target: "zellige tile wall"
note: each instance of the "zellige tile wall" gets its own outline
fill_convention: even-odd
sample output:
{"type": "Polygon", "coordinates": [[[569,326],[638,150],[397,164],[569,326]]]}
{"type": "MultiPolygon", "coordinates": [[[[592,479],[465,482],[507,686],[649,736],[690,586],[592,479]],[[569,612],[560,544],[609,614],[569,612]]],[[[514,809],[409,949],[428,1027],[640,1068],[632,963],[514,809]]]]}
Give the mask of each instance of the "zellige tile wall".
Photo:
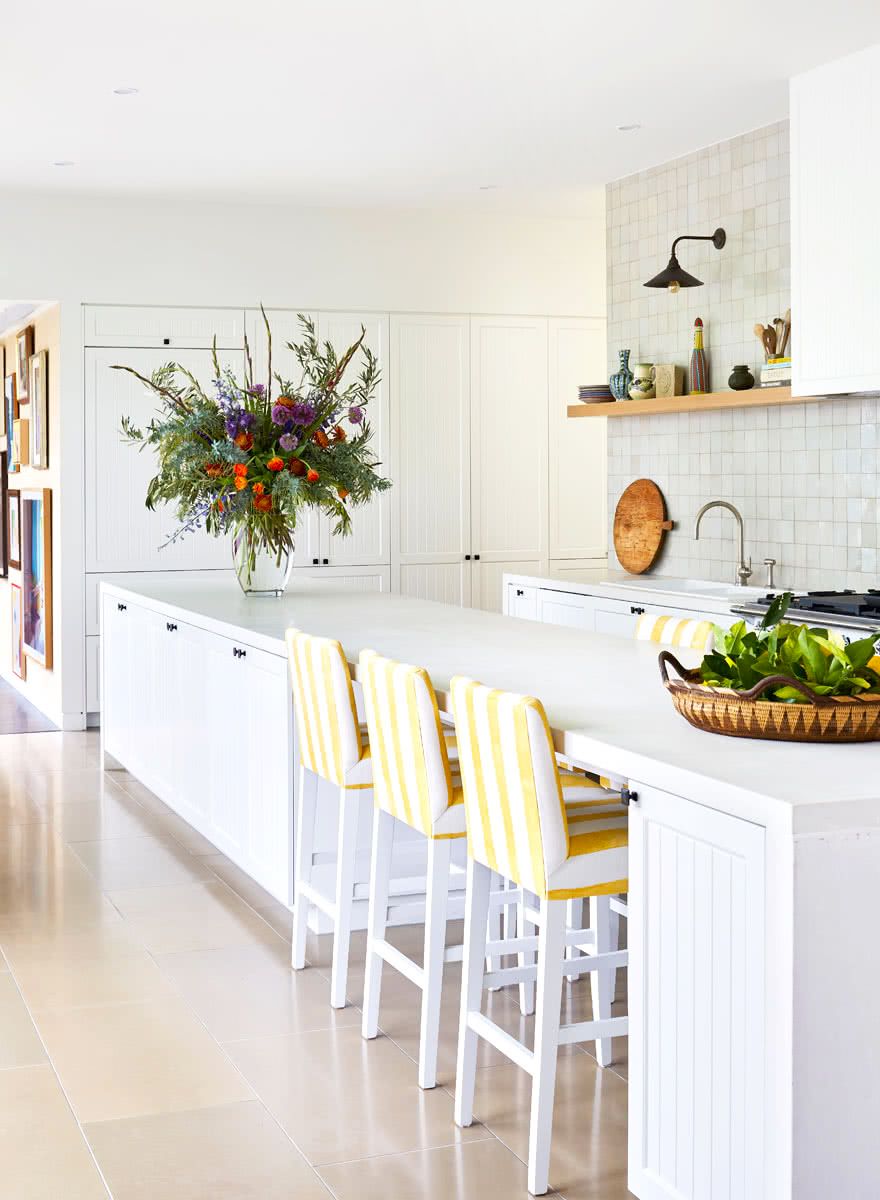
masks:
{"type": "MultiPolygon", "coordinates": [[[[649,416],[608,421],[609,519],[623,490],[634,478],[649,477],[661,487],[675,526],[654,569],[661,574],[736,582],[737,529],[732,515],[719,510],[704,517],[699,542],[693,539],[695,513],[707,499],[727,499],[741,510],[754,573],[750,582],[761,587],[766,579],[765,557],[777,559],[776,582],[793,588],[879,586],[877,497],[880,480],[880,400],[876,397],[852,397],[787,407],[649,416]]],[[[756,374],[763,356],[752,326],[782,315],[789,306],[790,253],[788,123],[781,122],[607,186],[609,372],[617,369],[618,349],[630,347],[632,361],[688,363],[694,317],[704,319],[712,389],[724,390],[733,364],[746,362],[756,374]],[[682,233],[708,234],[721,224],[728,233],[727,247],[718,252],[708,243],[682,243],[678,253],[683,266],[704,281],[705,287],[672,293],[642,287],[644,282],[667,264],[672,239],[682,233]]],[[[619,567],[609,538],[609,566],[619,567]]]]}

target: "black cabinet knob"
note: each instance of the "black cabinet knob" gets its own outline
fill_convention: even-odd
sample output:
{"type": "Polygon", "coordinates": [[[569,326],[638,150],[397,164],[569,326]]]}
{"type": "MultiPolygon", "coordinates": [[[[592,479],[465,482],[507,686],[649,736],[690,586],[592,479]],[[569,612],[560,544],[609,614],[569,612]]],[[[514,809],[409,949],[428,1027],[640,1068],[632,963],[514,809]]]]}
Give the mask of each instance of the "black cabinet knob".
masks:
{"type": "Polygon", "coordinates": [[[524,591],[521,589],[516,589],[516,596],[520,597],[524,595],[524,591]]]}
{"type": "Polygon", "coordinates": [[[246,655],[246,651],[243,649],[237,647],[233,647],[233,656],[239,658],[244,658],[246,655]]]}
{"type": "Polygon", "coordinates": [[[313,558],[313,565],[320,565],[319,563],[319,559],[317,558],[313,558]]]}
{"type": "Polygon", "coordinates": [[[630,611],[632,615],[643,615],[646,610],[642,607],[631,605],[630,607],[630,611]]]}
{"type": "Polygon", "coordinates": [[[178,627],[176,623],[168,622],[166,624],[166,628],[168,632],[173,632],[177,631],[178,627]]]}
{"type": "Polygon", "coordinates": [[[466,561],[470,561],[471,560],[471,556],[470,554],[466,554],[464,557],[466,561]]]}
{"type": "Polygon", "coordinates": [[[116,605],[119,612],[127,611],[127,605],[120,602],[116,605]]]}
{"type": "Polygon", "coordinates": [[[475,554],[474,556],[474,560],[477,561],[481,560],[480,559],[480,554],[475,554]]]}
{"type": "Polygon", "coordinates": [[[171,344],[171,339],[166,337],[167,338],[163,338],[163,345],[167,346],[171,344]]]}
{"type": "Polygon", "coordinates": [[[326,558],[325,557],[322,561],[324,566],[329,565],[329,560],[326,558]]]}

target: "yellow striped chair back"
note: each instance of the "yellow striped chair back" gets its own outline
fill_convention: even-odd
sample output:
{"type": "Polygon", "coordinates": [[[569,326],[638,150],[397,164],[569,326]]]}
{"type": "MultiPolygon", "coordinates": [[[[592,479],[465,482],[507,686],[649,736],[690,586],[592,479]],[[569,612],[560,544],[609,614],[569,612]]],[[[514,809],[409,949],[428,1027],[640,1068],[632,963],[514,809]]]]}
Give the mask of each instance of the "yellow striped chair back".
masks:
{"type": "Polygon", "coordinates": [[[569,857],[569,833],[552,739],[543,706],[537,699],[491,689],[473,681],[457,676],[451,685],[468,833],[468,855],[541,897],[547,897],[549,876],[569,857]]]}
{"type": "Polygon", "coordinates": [[[346,774],[369,753],[361,735],[350,672],[341,644],[335,640],[313,636],[290,628],[286,635],[302,765],[329,782],[342,786],[346,786],[346,774]]]}
{"type": "Polygon", "coordinates": [[[464,837],[465,827],[457,772],[452,771],[434,688],[425,669],[384,658],[372,650],[363,650],[359,660],[359,678],[363,686],[366,717],[373,758],[375,804],[393,816],[430,837],[464,837]]]}
{"type": "Polygon", "coordinates": [[[712,623],[704,620],[680,619],[668,614],[653,614],[645,613],[639,617],[634,634],[636,640],[652,642],[665,647],[675,647],[709,653],[714,649],[714,628],[712,623]]]}

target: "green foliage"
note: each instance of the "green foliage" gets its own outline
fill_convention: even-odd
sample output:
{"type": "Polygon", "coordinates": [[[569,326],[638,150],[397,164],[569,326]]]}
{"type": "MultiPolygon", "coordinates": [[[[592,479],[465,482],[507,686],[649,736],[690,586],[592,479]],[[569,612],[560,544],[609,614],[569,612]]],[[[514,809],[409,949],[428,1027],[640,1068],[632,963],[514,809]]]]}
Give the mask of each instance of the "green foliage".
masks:
{"type": "MultiPolygon", "coordinates": [[[[875,659],[877,634],[846,644],[843,639],[825,629],[787,623],[784,618],[793,595],[785,592],[770,605],[759,630],[751,632],[741,620],[726,631],[715,626],[715,650],[704,657],[700,669],[703,681],[708,685],[743,690],[750,689],[763,679],[779,674],[803,682],[819,696],[856,696],[864,694],[880,694],[880,660],[875,659]]],[[[780,686],[766,692],[764,698],[789,703],[809,702],[794,686],[780,686]]]]}
{"type": "Polygon", "coordinates": [[[296,524],[302,509],[318,507],[332,520],[334,534],[351,532],[351,510],[392,485],[377,471],[380,464],[371,449],[372,431],[366,415],[380,377],[376,356],[363,343],[365,334],[339,355],[330,342],[318,343],[313,322],[300,314],[301,341],[288,344],[302,373],[298,381],[285,379],[271,368],[271,330],[265,322],[270,366],[266,384],[254,383],[250,348],[245,341],[246,368],[243,381],[221,365],[214,347],[214,377],[207,389],[184,366],[170,361],[147,378],[128,366],[116,366],[136,377],[157,399],[157,413],[143,429],[126,416],[120,425],[123,439],[157,455],[157,473],[149,483],[145,500],[148,509],[171,504],[180,523],[169,542],[201,527],[216,536],[246,532],[249,546],[267,548],[278,555],[292,551],[296,524]],[[361,369],[352,369],[357,357],[361,369]]]}

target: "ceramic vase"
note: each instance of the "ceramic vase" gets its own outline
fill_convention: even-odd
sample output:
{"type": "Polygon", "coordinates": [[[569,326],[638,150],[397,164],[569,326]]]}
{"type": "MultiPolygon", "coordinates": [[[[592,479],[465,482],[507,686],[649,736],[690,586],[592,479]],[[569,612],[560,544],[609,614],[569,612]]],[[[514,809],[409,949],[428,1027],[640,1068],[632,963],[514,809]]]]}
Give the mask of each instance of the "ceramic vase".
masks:
{"type": "Polygon", "coordinates": [[[750,389],[754,386],[755,380],[753,375],[747,365],[735,365],[728,380],[729,385],[732,390],[746,390],[750,389]]]}
{"type": "Polygon", "coordinates": [[[653,364],[647,363],[642,363],[634,365],[633,372],[633,379],[629,389],[630,399],[634,400],[651,399],[655,398],[655,368],[653,364]]]}
{"type": "Polygon", "coordinates": [[[619,370],[612,374],[609,381],[610,388],[615,399],[619,401],[628,399],[630,386],[634,377],[629,366],[630,349],[619,351],[619,370]]]}

